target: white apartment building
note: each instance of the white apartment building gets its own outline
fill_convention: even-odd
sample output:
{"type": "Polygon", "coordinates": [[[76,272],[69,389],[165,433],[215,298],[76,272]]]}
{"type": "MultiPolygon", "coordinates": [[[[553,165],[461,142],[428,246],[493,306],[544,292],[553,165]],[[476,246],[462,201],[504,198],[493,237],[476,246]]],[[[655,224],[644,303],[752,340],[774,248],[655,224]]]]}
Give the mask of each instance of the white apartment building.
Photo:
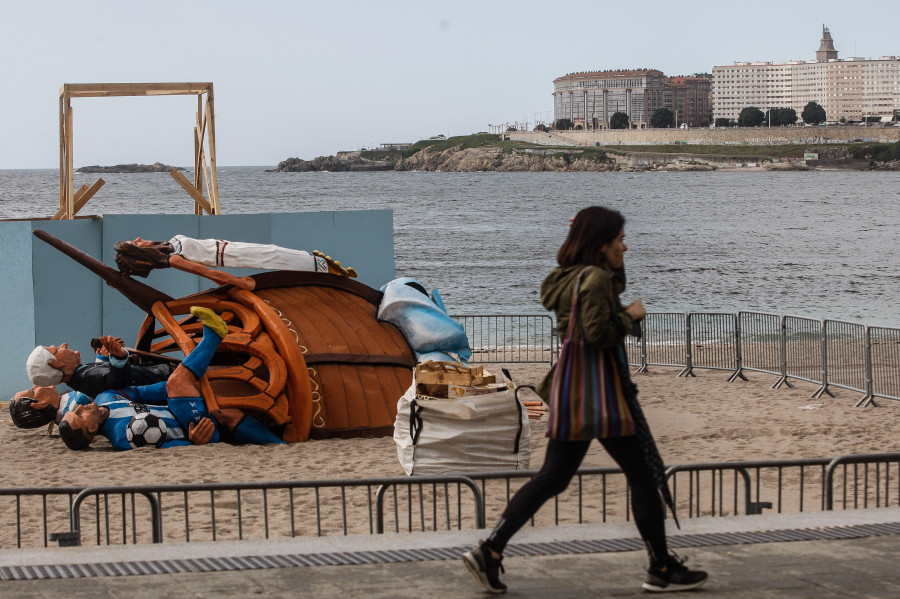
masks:
{"type": "Polygon", "coordinates": [[[823,26],[823,35],[815,62],[791,61],[779,64],[768,62],[736,62],[730,66],[713,66],[712,96],[714,118],[737,119],[742,109],[753,106],[765,111],[771,108],[793,108],[799,116],[808,102],[813,101],[824,107],[829,123],[843,119],[857,121],[865,117],[893,117],[900,108],[900,56],[886,56],[876,59],[850,58],[839,60],[829,30],[823,26]]]}

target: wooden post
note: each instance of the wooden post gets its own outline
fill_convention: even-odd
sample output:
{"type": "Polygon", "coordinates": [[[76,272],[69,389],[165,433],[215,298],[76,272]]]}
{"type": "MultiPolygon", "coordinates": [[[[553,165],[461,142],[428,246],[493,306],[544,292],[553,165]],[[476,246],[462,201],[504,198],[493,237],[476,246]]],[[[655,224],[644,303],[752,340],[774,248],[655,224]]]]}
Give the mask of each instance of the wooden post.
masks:
{"type": "Polygon", "coordinates": [[[211,184],[209,198],[214,210],[214,214],[221,214],[221,208],[219,199],[216,166],[215,134],[214,113],[213,84],[210,82],[207,94],[207,127],[208,131],[207,136],[209,152],[211,184]]]}
{"type": "Polygon", "coordinates": [[[66,199],[66,210],[68,219],[74,219],[74,167],[73,144],[73,113],[71,103],[71,99],[67,94],[66,99],[66,168],[67,172],[66,199]]]}
{"type": "Polygon", "coordinates": [[[59,210],[63,211],[65,207],[65,191],[67,187],[67,176],[68,172],[66,168],[66,146],[65,139],[66,135],[65,122],[66,117],[64,108],[65,104],[65,99],[61,93],[59,100],[59,124],[60,146],[60,154],[59,177],[60,184],[59,199],[59,210]]]}

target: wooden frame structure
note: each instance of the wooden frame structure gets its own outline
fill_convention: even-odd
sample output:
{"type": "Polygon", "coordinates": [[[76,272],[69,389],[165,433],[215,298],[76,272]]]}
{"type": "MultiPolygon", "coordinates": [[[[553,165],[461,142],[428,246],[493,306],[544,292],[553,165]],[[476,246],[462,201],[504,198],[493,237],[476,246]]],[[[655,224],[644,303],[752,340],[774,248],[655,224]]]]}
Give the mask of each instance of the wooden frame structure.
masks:
{"type": "Polygon", "coordinates": [[[195,201],[195,214],[220,214],[216,167],[213,86],[211,82],[198,83],[112,83],[90,84],[65,84],[61,87],[59,97],[60,117],[60,207],[53,220],[72,219],[105,182],[100,178],[91,186],[82,186],[76,193],[74,186],[73,134],[73,114],[71,100],[74,98],[136,96],[197,95],[198,105],[194,130],[194,179],[193,184],[176,169],[169,173],[195,201]],[[206,197],[202,194],[205,187],[206,197]]]}

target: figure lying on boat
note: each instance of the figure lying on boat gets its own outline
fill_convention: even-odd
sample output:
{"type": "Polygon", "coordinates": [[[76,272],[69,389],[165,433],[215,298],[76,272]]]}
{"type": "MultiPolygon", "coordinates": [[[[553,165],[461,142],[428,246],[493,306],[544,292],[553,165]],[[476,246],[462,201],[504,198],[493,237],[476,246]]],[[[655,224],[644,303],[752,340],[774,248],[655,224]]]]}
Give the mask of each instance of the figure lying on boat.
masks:
{"type": "MultiPolygon", "coordinates": [[[[412,369],[420,358],[467,360],[471,352],[462,326],[448,316],[436,291],[430,297],[419,283],[401,278],[378,291],[351,279],[355,272],[328,257],[311,254],[310,271],[282,270],[229,279],[218,288],[175,299],[114,269],[45,232],[36,230],[34,234],[94,272],[147,314],[137,333],[136,350],[138,364],[154,360],[177,360],[172,354],[190,355],[202,338],[202,323],[189,313],[192,306],[209,309],[222,316],[228,330],[204,376],[198,378],[200,394],[210,414],[233,408],[253,417],[287,443],[313,438],[392,435],[398,400],[412,383],[412,369]],[[394,298],[384,306],[384,320],[378,318],[383,298],[394,298]]],[[[202,264],[204,275],[219,283],[221,272],[202,264]]],[[[183,266],[181,259],[172,260],[174,250],[165,262],[172,267],[183,266]]],[[[188,272],[199,273],[191,260],[188,272]]]]}
{"type": "Polygon", "coordinates": [[[249,277],[236,277],[228,273],[211,269],[226,267],[329,273],[356,278],[357,274],[354,268],[342,268],[341,263],[317,251],[311,253],[270,244],[261,244],[212,239],[196,239],[181,235],[176,235],[167,242],[144,240],[139,237],[131,241],[120,241],[115,244],[115,261],[121,273],[127,276],[147,277],[153,269],[170,267],[207,278],[221,285],[231,284],[249,290],[253,289],[253,279],[249,277]]]}

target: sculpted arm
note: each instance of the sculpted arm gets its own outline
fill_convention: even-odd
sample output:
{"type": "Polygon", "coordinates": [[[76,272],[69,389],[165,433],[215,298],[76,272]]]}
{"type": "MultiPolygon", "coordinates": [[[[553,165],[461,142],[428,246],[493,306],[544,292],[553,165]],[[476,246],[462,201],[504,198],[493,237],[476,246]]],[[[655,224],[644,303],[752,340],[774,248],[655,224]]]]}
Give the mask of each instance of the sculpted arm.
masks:
{"type": "Polygon", "coordinates": [[[216,270],[184,258],[179,255],[172,255],[169,259],[169,265],[176,269],[203,277],[208,279],[219,285],[225,285],[230,284],[242,289],[251,290],[255,289],[255,281],[249,277],[237,277],[223,271],[216,270]]]}

